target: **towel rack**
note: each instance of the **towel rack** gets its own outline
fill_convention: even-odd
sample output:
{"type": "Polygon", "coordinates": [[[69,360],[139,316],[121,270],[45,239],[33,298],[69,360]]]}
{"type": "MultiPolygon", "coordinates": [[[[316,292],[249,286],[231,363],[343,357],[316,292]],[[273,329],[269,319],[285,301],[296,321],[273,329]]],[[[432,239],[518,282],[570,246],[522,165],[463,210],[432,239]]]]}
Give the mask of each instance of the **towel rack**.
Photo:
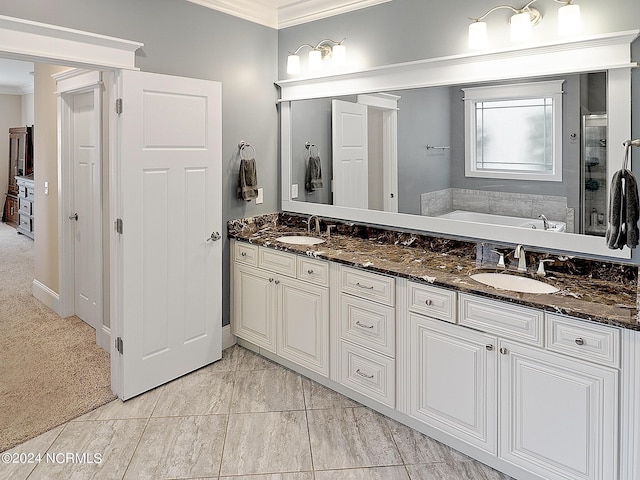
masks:
{"type": "Polygon", "coordinates": [[[438,149],[443,150],[450,149],[450,146],[434,146],[427,144],[426,147],[427,150],[432,149],[438,149]]]}
{"type": "Polygon", "coordinates": [[[240,155],[241,159],[247,160],[253,158],[255,158],[256,152],[255,148],[250,144],[248,142],[243,141],[239,142],[238,147],[240,151],[240,155]],[[253,152],[251,157],[247,158],[243,157],[243,152],[248,148],[250,148],[253,152]]]}
{"type": "Polygon", "coordinates": [[[305,143],[305,147],[308,151],[309,149],[309,155],[312,156],[313,156],[311,150],[314,146],[316,149],[316,157],[319,157],[319,147],[315,144],[308,142],[305,143]]]}

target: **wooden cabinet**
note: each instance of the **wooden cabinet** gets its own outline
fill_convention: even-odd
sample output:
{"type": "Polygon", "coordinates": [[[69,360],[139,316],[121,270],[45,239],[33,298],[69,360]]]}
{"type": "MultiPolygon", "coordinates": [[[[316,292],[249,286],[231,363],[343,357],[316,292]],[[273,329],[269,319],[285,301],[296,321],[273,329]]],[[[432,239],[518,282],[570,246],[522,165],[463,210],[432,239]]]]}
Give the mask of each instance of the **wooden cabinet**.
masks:
{"type": "Polygon", "coordinates": [[[9,128],[9,155],[8,186],[3,213],[3,221],[13,226],[18,227],[20,223],[19,210],[19,189],[16,177],[28,176],[33,174],[33,148],[32,137],[33,127],[28,127],[23,127],[9,128]]]}
{"type": "Polygon", "coordinates": [[[240,243],[234,243],[234,334],[268,351],[324,376],[329,375],[329,317],[328,262],[300,257],[291,254],[240,243]]]}
{"type": "Polygon", "coordinates": [[[618,371],[508,341],[500,341],[500,399],[501,405],[499,441],[499,455],[502,459],[535,473],[541,477],[550,480],[606,480],[618,478],[617,469],[617,426],[618,418],[617,389],[618,371]]]}

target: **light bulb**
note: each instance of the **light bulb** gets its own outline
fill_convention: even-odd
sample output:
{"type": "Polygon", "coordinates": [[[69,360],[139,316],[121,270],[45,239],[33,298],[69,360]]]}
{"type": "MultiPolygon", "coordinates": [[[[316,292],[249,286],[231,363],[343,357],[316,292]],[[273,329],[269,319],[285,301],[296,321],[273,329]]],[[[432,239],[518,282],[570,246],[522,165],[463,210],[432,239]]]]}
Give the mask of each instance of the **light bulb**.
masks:
{"type": "Polygon", "coordinates": [[[487,32],[487,26],[485,22],[476,21],[469,25],[468,44],[470,49],[479,49],[487,47],[488,43],[487,32]]]}
{"type": "Polygon", "coordinates": [[[581,30],[581,14],[579,5],[569,3],[559,8],[558,13],[558,33],[562,36],[568,36],[578,34],[581,30]]]}
{"type": "Polygon", "coordinates": [[[309,52],[308,63],[308,67],[310,71],[318,71],[322,70],[322,54],[320,50],[312,50],[309,52]]]}
{"type": "Polygon", "coordinates": [[[510,37],[511,41],[518,42],[525,41],[531,39],[532,33],[531,17],[528,12],[522,12],[524,13],[515,14],[511,17],[510,22],[511,25],[510,30],[510,37]]]}
{"type": "Polygon", "coordinates": [[[337,44],[333,46],[332,51],[331,58],[332,56],[332,62],[333,66],[341,67],[346,65],[346,47],[341,44],[337,44]]]}
{"type": "Polygon", "coordinates": [[[287,73],[290,74],[300,74],[301,70],[300,65],[300,57],[297,55],[289,55],[287,59],[287,73]]]}

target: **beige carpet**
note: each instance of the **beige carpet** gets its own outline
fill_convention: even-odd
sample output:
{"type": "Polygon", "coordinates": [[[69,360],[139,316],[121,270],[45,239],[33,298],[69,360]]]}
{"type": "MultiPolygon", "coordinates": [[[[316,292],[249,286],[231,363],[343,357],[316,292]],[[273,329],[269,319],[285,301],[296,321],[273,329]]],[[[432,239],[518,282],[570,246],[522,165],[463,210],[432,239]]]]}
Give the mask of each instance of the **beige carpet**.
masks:
{"type": "Polygon", "coordinates": [[[110,355],[95,344],[95,330],[76,317],[63,319],[32,297],[32,282],[34,277],[33,240],[17,234],[15,229],[0,222],[0,452],[8,449],[114,399],[110,385],[110,355]]]}

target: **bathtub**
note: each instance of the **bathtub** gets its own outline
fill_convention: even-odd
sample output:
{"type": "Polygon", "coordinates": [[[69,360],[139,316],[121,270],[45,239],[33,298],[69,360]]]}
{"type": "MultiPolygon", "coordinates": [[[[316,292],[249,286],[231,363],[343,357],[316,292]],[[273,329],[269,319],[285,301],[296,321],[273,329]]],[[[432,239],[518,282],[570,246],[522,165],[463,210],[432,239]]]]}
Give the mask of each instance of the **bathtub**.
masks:
{"type": "MultiPolygon", "coordinates": [[[[480,213],[460,210],[456,210],[446,214],[440,215],[439,218],[458,220],[472,222],[524,228],[544,230],[543,220],[535,219],[480,213]]],[[[566,223],[552,220],[548,220],[548,231],[555,232],[566,232],[566,223]]]]}

